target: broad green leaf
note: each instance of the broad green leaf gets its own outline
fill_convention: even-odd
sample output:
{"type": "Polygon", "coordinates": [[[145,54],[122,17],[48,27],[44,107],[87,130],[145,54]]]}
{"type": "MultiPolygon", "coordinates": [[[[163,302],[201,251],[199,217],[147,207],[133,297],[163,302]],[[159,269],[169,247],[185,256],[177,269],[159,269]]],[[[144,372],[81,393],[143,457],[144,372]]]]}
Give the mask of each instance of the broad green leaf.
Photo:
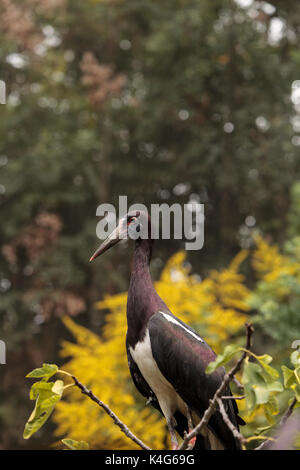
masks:
{"type": "Polygon", "coordinates": [[[244,365],[242,377],[242,382],[244,386],[244,390],[246,398],[246,401],[248,412],[254,409],[256,405],[256,394],[253,388],[253,385],[262,380],[259,374],[261,367],[260,369],[260,365],[250,362],[248,356],[245,360],[244,365]]]}
{"type": "Polygon", "coordinates": [[[275,420],[274,420],[273,416],[278,414],[279,412],[279,405],[278,400],[275,395],[271,395],[267,404],[266,404],[264,409],[265,415],[268,420],[270,424],[275,424],[275,420]]]}
{"type": "Polygon", "coordinates": [[[296,379],[294,374],[292,370],[285,366],[281,366],[283,374],[284,384],[285,388],[289,388],[295,383],[296,379]]]}
{"type": "Polygon", "coordinates": [[[51,407],[56,405],[56,404],[60,399],[61,397],[58,395],[54,394],[48,398],[44,399],[40,404],[40,409],[42,410],[46,410],[51,407]]]}
{"type": "Polygon", "coordinates": [[[270,407],[269,403],[266,403],[263,408],[264,414],[267,420],[271,427],[272,426],[276,423],[276,421],[274,417],[272,412],[272,408],[270,407]]]}
{"type": "Polygon", "coordinates": [[[266,386],[265,387],[265,383],[261,384],[263,385],[259,385],[253,384],[252,387],[255,394],[256,399],[256,403],[257,405],[261,404],[265,404],[268,402],[270,393],[266,386]]]}
{"type": "Polygon", "coordinates": [[[290,387],[294,391],[295,395],[296,398],[299,403],[300,401],[300,385],[299,387],[298,383],[296,383],[290,387]]]}
{"type": "Polygon", "coordinates": [[[222,366],[231,360],[232,357],[238,352],[242,350],[242,348],[236,345],[230,345],[226,346],[223,353],[218,355],[216,359],[207,366],[206,371],[207,374],[210,374],[215,371],[218,367],[222,366]]]}
{"type": "Polygon", "coordinates": [[[23,435],[24,440],[29,438],[40,429],[47,420],[51,414],[54,408],[54,406],[50,408],[47,409],[47,411],[39,412],[37,412],[38,408],[39,408],[37,404],[36,405],[35,412],[33,418],[31,414],[30,420],[26,423],[23,435]]]}
{"type": "Polygon", "coordinates": [[[256,396],[256,403],[259,404],[264,404],[268,402],[272,399],[273,395],[270,394],[273,392],[282,392],[283,390],[282,384],[280,382],[276,381],[269,383],[267,383],[263,381],[262,381],[258,384],[253,384],[252,387],[254,392],[256,396]]]}
{"type": "Polygon", "coordinates": [[[43,426],[51,414],[57,402],[61,399],[63,392],[64,383],[62,380],[58,380],[55,382],[46,382],[42,380],[32,385],[30,393],[30,399],[36,399],[35,407],[28,420],[25,426],[23,435],[24,439],[28,439],[43,426]]]}
{"type": "Polygon", "coordinates": [[[274,411],[275,403],[271,394],[275,392],[279,392],[283,391],[282,384],[278,381],[274,381],[259,364],[251,362],[247,358],[245,361],[242,379],[244,386],[248,411],[252,411],[257,406],[269,403],[269,400],[273,400],[269,405],[267,412],[270,416],[274,411]]]}
{"type": "Polygon", "coordinates": [[[37,411],[38,402],[36,400],[35,406],[28,420],[28,423],[32,422],[34,419],[36,415],[37,411]]]}
{"type": "Polygon", "coordinates": [[[283,387],[281,383],[282,382],[276,381],[269,383],[267,385],[269,391],[272,392],[283,392],[283,387]]]}
{"type": "Polygon", "coordinates": [[[28,374],[27,373],[26,377],[31,378],[43,378],[41,377],[48,379],[55,374],[58,370],[58,366],[54,364],[49,364],[45,363],[44,362],[43,367],[35,369],[28,374]]]}
{"type": "Polygon", "coordinates": [[[83,441],[78,441],[70,439],[62,439],[62,441],[66,446],[72,450],[89,450],[89,445],[87,442],[83,441]]]}
{"type": "Polygon", "coordinates": [[[254,434],[261,434],[265,432],[270,430],[271,429],[273,425],[269,425],[267,426],[259,427],[256,429],[254,434]]]}
{"type": "Polygon", "coordinates": [[[278,378],[279,376],[279,374],[277,370],[270,366],[269,365],[270,361],[271,363],[273,359],[270,355],[266,354],[265,355],[259,356],[255,356],[256,358],[267,373],[274,379],[278,378]]]}
{"type": "Polygon", "coordinates": [[[51,395],[47,398],[43,399],[41,403],[41,409],[44,410],[50,407],[55,405],[61,398],[63,391],[64,383],[62,380],[58,380],[53,384],[55,385],[51,384],[49,385],[53,385],[51,389],[51,395]]]}
{"type": "Polygon", "coordinates": [[[64,382],[61,380],[56,380],[52,388],[52,392],[60,396],[61,397],[63,392],[64,386],[64,382]]]}
{"type": "Polygon", "coordinates": [[[256,396],[252,388],[252,386],[247,384],[247,385],[244,386],[245,397],[246,399],[247,412],[250,413],[255,409],[256,405],[256,396]]]}
{"type": "Polygon", "coordinates": [[[250,362],[248,356],[245,360],[242,378],[243,384],[250,384],[263,383],[264,381],[261,375],[261,368],[257,363],[251,362],[250,362]]]}
{"type": "Polygon", "coordinates": [[[255,356],[257,360],[262,363],[269,364],[271,363],[273,359],[272,356],[268,355],[269,354],[265,354],[260,356],[255,356]]]}
{"type": "Polygon", "coordinates": [[[296,368],[300,366],[300,350],[297,350],[293,352],[290,357],[292,363],[295,367],[296,368]]]}
{"type": "Polygon", "coordinates": [[[52,384],[44,381],[43,380],[41,381],[35,382],[32,386],[30,390],[30,399],[32,400],[36,400],[37,396],[42,393],[45,394],[48,392],[49,396],[50,396],[52,392],[51,393],[52,384]]]}

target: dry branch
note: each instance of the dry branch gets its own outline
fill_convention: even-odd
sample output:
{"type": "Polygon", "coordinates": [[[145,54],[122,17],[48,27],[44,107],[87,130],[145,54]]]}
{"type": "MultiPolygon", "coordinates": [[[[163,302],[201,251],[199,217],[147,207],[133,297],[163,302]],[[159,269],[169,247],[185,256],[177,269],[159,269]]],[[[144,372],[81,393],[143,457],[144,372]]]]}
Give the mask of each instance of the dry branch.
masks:
{"type": "Polygon", "coordinates": [[[79,381],[76,377],[72,375],[73,380],[75,385],[80,389],[83,394],[88,396],[92,400],[96,403],[112,418],[114,422],[128,438],[129,438],[144,450],[152,450],[130,431],[130,430],[117,416],[109,407],[108,405],[103,402],[97,397],[94,394],[94,393],[81,383],[79,381]]]}
{"type": "Polygon", "coordinates": [[[245,399],[245,395],[241,395],[243,396],[222,396],[222,400],[240,400],[245,399]]]}
{"type": "Polygon", "coordinates": [[[291,415],[297,402],[297,399],[298,398],[294,397],[285,413],[282,417],[279,424],[281,427],[284,424],[291,415]]]}
{"type": "Polygon", "coordinates": [[[221,415],[222,415],[223,420],[232,433],[234,437],[238,439],[240,441],[242,445],[245,445],[247,443],[247,439],[241,434],[231,421],[228,416],[224,407],[223,403],[221,399],[218,399],[217,401],[221,415]]]}

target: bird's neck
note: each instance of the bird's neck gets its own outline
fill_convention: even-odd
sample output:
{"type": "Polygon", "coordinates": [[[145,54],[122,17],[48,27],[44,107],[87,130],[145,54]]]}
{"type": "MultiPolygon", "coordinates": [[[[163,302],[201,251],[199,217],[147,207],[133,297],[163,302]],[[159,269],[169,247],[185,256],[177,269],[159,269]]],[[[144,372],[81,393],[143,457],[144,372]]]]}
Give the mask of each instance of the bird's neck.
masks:
{"type": "Polygon", "coordinates": [[[136,241],[133,262],[132,275],[133,275],[142,271],[145,273],[149,273],[149,269],[152,256],[152,251],[153,241],[148,239],[139,239],[136,241]]]}
{"type": "Polygon", "coordinates": [[[128,324],[127,339],[130,346],[134,347],[137,341],[141,340],[144,335],[148,320],[159,308],[162,303],[162,301],[156,292],[153,284],[150,272],[150,263],[152,252],[153,240],[137,240],[135,248],[134,257],[127,302],[127,320],[128,324]]]}

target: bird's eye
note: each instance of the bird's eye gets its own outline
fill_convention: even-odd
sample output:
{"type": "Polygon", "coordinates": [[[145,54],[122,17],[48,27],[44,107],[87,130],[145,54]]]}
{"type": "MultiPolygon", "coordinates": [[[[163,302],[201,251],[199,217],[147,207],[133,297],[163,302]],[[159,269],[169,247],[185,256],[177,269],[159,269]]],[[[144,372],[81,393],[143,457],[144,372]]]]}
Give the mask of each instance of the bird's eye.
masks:
{"type": "Polygon", "coordinates": [[[136,219],[137,218],[133,216],[131,217],[127,220],[127,225],[131,224],[130,223],[136,219]]]}

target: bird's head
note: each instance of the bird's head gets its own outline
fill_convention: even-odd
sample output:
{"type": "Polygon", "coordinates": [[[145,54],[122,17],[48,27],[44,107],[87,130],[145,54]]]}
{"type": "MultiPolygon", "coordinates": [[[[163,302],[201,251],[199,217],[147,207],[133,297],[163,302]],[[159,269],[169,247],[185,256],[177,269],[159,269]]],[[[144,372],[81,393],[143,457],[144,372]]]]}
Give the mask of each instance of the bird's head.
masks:
{"type": "Polygon", "coordinates": [[[151,223],[150,216],[146,212],[139,210],[134,210],[129,212],[123,217],[119,221],[118,225],[112,232],[103,242],[95,252],[89,260],[92,261],[99,256],[116,244],[120,241],[129,238],[135,240],[146,239],[150,238],[151,234],[151,223]]]}

